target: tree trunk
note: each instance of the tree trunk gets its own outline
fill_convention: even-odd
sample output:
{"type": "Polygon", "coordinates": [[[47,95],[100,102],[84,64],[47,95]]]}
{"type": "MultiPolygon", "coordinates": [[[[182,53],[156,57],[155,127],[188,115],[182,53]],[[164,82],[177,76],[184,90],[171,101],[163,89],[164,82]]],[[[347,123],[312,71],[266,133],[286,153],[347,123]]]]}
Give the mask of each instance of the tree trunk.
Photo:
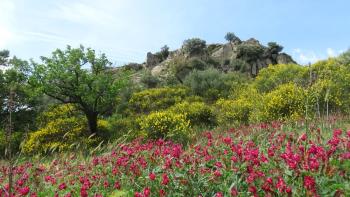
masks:
{"type": "Polygon", "coordinates": [[[98,131],[97,126],[97,118],[98,114],[95,112],[89,112],[91,113],[86,113],[86,117],[88,121],[88,123],[90,134],[97,134],[98,131]]]}

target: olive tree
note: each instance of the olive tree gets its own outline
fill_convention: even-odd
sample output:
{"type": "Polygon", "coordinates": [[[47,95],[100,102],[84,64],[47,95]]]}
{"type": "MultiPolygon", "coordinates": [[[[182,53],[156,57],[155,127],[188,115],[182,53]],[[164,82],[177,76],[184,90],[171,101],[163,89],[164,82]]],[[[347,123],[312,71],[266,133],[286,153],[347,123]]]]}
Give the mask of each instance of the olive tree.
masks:
{"type": "Polygon", "coordinates": [[[82,45],[78,48],[73,48],[67,46],[66,50],[57,49],[52,53],[51,57],[41,57],[43,63],[34,65],[34,71],[32,77],[32,84],[40,87],[43,93],[63,103],[71,103],[76,105],[85,115],[87,119],[90,133],[93,134],[98,134],[97,123],[98,116],[107,113],[115,105],[116,95],[121,88],[127,84],[127,74],[123,73],[117,74],[110,69],[111,63],[104,54],[96,55],[94,50],[89,48],[85,49],[82,45]]]}
{"type": "Polygon", "coordinates": [[[193,39],[188,39],[184,41],[183,46],[184,51],[190,55],[191,56],[198,55],[202,55],[205,51],[206,45],[206,41],[203,40],[198,38],[191,38],[193,39]]]}

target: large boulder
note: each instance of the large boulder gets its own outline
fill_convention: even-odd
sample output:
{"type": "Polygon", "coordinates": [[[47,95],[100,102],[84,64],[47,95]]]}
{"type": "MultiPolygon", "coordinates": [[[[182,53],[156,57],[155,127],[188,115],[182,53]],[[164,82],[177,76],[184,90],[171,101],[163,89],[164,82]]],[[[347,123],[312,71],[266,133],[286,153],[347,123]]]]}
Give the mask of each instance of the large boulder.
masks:
{"type": "Polygon", "coordinates": [[[146,66],[148,68],[152,68],[161,62],[160,56],[159,58],[157,55],[153,54],[150,52],[147,53],[146,66]]]}
{"type": "Polygon", "coordinates": [[[285,64],[296,63],[292,58],[291,56],[285,53],[281,53],[277,56],[276,60],[278,64],[285,64]]]}

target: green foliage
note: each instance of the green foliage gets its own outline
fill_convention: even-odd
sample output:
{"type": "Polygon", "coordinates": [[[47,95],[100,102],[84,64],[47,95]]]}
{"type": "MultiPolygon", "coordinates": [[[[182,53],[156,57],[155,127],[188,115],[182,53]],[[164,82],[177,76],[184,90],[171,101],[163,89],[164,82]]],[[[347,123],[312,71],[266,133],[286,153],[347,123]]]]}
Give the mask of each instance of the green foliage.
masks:
{"type": "Polygon", "coordinates": [[[172,66],[174,74],[179,81],[182,82],[191,71],[196,70],[204,70],[210,66],[205,62],[200,59],[196,58],[192,58],[188,60],[182,59],[184,60],[180,60],[173,65],[172,66]]]}
{"type": "Polygon", "coordinates": [[[335,110],[341,106],[342,102],[340,98],[341,96],[341,92],[336,88],[334,83],[332,81],[328,80],[320,79],[313,83],[312,86],[307,89],[308,103],[308,104],[310,108],[308,112],[309,116],[313,114],[319,116],[327,114],[327,109],[330,111],[335,110]]]}
{"type": "Polygon", "coordinates": [[[185,114],[181,114],[169,111],[156,111],[158,112],[153,112],[137,120],[140,126],[141,130],[146,137],[150,139],[157,139],[159,138],[170,139],[176,142],[180,142],[185,143],[191,136],[190,120],[187,119],[185,114]]]}
{"type": "Polygon", "coordinates": [[[206,45],[206,41],[202,40],[198,38],[191,38],[193,39],[188,39],[183,42],[183,47],[182,45],[183,50],[187,53],[192,57],[192,56],[201,55],[205,53],[206,45]]]}
{"type": "Polygon", "coordinates": [[[229,64],[231,68],[231,70],[236,71],[243,73],[246,73],[250,71],[250,69],[249,64],[245,61],[241,59],[239,59],[233,58],[230,62],[230,64],[229,64]]]}
{"type": "Polygon", "coordinates": [[[306,99],[304,89],[292,83],[288,83],[279,86],[274,90],[264,95],[262,102],[263,103],[260,107],[258,115],[260,115],[259,119],[262,121],[283,120],[295,120],[303,117],[305,113],[305,105],[306,99]]]}
{"type": "Polygon", "coordinates": [[[4,128],[5,120],[7,120],[9,115],[9,110],[8,106],[10,99],[10,91],[15,95],[12,99],[14,109],[12,113],[12,119],[17,123],[14,126],[14,131],[24,131],[28,129],[33,127],[34,123],[34,119],[36,112],[36,108],[35,108],[38,103],[36,91],[28,85],[29,69],[29,62],[21,60],[15,57],[6,60],[7,62],[8,69],[4,70],[0,70],[0,128],[4,128]]]}
{"type": "Polygon", "coordinates": [[[179,103],[169,108],[169,111],[172,112],[180,114],[186,114],[187,119],[190,121],[191,126],[208,127],[215,126],[216,124],[216,117],[212,107],[207,104],[203,102],[191,102],[186,101],[179,103]]]}
{"type": "MultiPolygon", "coordinates": [[[[20,149],[20,145],[22,141],[23,136],[23,132],[13,132],[11,138],[11,148],[12,154],[15,153],[17,153],[20,149]]],[[[5,156],[5,152],[8,144],[8,142],[6,138],[6,132],[2,130],[0,130],[0,158],[2,158],[5,156]]]]}
{"type": "Polygon", "coordinates": [[[121,89],[119,93],[116,97],[116,103],[118,103],[116,107],[116,109],[113,113],[109,114],[110,116],[116,114],[114,113],[124,116],[130,115],[132,112],[132,110],[129,105],[130,105],[129,102],[133,94],[142,90],[142,88],[136,84],[131,81],[130,81],[128,86],[125,87],[121,89]]]}
{"type": "Polygon", "coordinates": [[[313,81],[312,85],[310,89],[310,93],[314,98],[318,99],[319,104],[321,111],[325,111],[326,105],[328,105],[329,110],[335,111],[348,112],[350,111],[350,82],[349,84],[350,76],[350,67],[341,63],[336,59],[332,58],[325,61],[320,61],[316,63],[311,66],[311,70],[313,77],[313,81]]]}
{"type": "Polygon", "coordinates": [[[161,82],[159,78],[155,76],[152,75],[150,71],[146,71],[142,76],[140,82],[145,85],[146,88],[156,88],[160,83],[161,82]]]}
{"type": "Polygon", "coordinates": [[[346,65],[349,66],[350,64],[350,49],[348,49],[348,50],[340,55],[337,59],[342,65],[346,65]]]}
{"type": "Polygon", "coordinates": [[[169,47],[166,45],[164,45],[161,49],[161,51],[156,53],[155,55],[159,58],[161,62],[165,60],[166,60],[169,55],[169,47]]]}
{"type": "MultiPolygon", "coordinates": [[[[30,133],[28,138],[25,142],[22,148],[22,151],[27,154],[39,153],[46,152],[62,151],[69,150],[75,148],[75,146],[84,145],[90,146],[97,143],[100,140],[96,137],[86,135],[86,130],[88,130],[84,116],[81,115],[73,105],[58,105],[50,108],[46,111],[41,114],[38,119],[39,125],[39,129],[32,133],[30,133]]],[[[104,130],[107,128],[106,121],[98,121],[99,129],[104,130]]]]}
{"type": "Polygon", "coordinates": [[[268,44],[268,48],[267,50],[272,54],[277,54],[283,50],[283,46],[280,45],[275,42],[269,42],[268,44]]]}
{"type": "Polygon", "coordinates": [[[184,84],[189,87],[195,95],[201,96],[206,98],[212,101],[212,100],[216,100],[217,98],[222,97],[229,88],[229,85],[225,83],[226,79],[227,79],[226,75],[215,69],[206,69],[208,70],[201,71],[195,70],[188,75],[185,79],[184,84]]]}
{"type": "Polygon", "coordinates": [[[108,129],[110,137],[109,140],[115,140],[122,136],[127,135],[128,138],[132,139],[136,137],[137,137],[138,131],[139,130],[138,125],[136,121],[136,118],[132,116],[128,117],[122,117],[115,115],[109,118],[108,119],[108,129]]]}
{"type": "Polygon", "coordinates": [[[219,99],[216,103],[217,112],[218,124],[224,126],[229,126],[242,124],[248,124],[249,122],[250,114],[252,110],[253,106],[253,104],[249,99],[243,98],[239,98],[235,100],[231,100],[219,99]]]}
{"type": "Polygon", "coordinates": [[[1,50],[0,53],[0,65],[5,65],[5,67],[8,63],[8,60],[10,53],[8,50],[1,50]]]}
{"type": "Polygon", "coordinates": [[[240,124],[247,124],[251,122],[255,122],[257,117],[256,116],[257,114],[256,109],[261,103],[262,99],[262,95],[258,93],[256,89],[250,85],[241,83],[239,83],[234,86],[232,94],[230,95],[230,99],[219,99],[215,105],[216,109],[216,113],[219,125],[228,126],[236,126],[240,124]]]}
{"type": "Polygon", "coordinates": [[[52,57],[42,57],[43,64],[35,64],[31,83],[40,87],[43,93],[58,100],[63,103],[73,103],[79,105],[79,109],[84,113],[88,121],[90,133],[97,133],[97,119],[98,115],[104,114],[115,107],[115,96],[119,91],[123,87],[127,84],[128,76],[128,72],[113,73],[108,70],[111,64],[103,53],[98,57],[93,50],[89,48],[85,50],[83,46],[79,48],[71,48],[69,45],[65,51],[58,49],[52,53],[52,57]]]}
{"type": "Polygon", "coordinates": [[[225,35],[225,39],[230,42],[240,41],[240,40],[234,33],[230,32],[229,32],[225,35]]]}
{"type": "Polygon", "coordinates": [[[254,82],[254,86],[261,92],[268,92],[273,90],[278,86],[286,83],[293,82],[301,86],[306,85],[308,81],[308,77],[309,71],[307,67],[300,66],[295,64],[279,64],[275,65],[270,65],[266,68],[261,69],[254,82]]]}
{"type": "Polygon", "coordinates": [[[241,58],[248,62],[253,61],[259,58],[263,53],[264,49],[259,45],[252,44],[248,43],[242,43],[244,44],[240,44],[237,49],[237,58],[241,58]]]}
{"type": "Polygon", "coordinates": [[[133,94],[129,102],[130,106],[130,107],[134,112],[139,113],[148,113],[148,112],[160,110],[165,109],[181,101],[188,95],[188,91],[186,88],[180,87],[165,87],[163,88],[159,88],[149,89],[139,92],[133,94]]]}

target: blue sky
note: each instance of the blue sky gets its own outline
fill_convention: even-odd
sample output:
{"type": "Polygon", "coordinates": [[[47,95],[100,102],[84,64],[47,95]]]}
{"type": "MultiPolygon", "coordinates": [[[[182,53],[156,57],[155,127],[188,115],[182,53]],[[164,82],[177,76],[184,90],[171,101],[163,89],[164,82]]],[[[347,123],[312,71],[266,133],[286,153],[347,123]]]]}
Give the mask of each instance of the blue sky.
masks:
{"type": "Polygon", "coordinates": [[[337,55],[350,47],[350,1],[344,0],[214,0],[99,0],[0,0],[0,49],[9,49],[13,55],[26,59],[33,58],[37,61],[40,56],[48,56],[55,48],[63,48],[68,44],[74,46],[81,44],[94,48],[99,52],[105,52],[110,60],[118,64],[126,62],[143,62],[148,51],[156,52],[162,46],[166,44],[173,50],[179,47],[186,38],[199,37],[210,43],[222,43],[226,32],[231,31],[244,40],[254,37],[264,44],[270,41],[275,41],[284,46],[284,51],[292,55],[295,60],[302,64],[337,55]]]}

